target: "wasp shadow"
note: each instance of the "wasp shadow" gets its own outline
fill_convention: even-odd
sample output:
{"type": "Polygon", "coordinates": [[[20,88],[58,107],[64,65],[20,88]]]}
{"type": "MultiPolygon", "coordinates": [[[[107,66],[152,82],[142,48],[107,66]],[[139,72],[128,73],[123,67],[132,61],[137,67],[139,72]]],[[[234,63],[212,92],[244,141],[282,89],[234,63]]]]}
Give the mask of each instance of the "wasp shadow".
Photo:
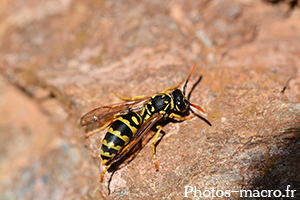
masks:
{"type": "MultiPolygon", "coordinates": [[[[276,154],[265,153],[267,155],[262,157],[251,164],[251,169],[257,172],[261,172],[262,175],[252,179],[247,183],[243,183],[244,187],[243,189],[248,191],[246,196],[239,198],[242,199],[252,199],[254,192],[261,194],[254,199],[266,199],[266,197],[261,196],[266,194],[262,191],[268,191],[271,196],[268,196],[267,199],[278,199],[281,197],[283,199],[300,199],[300,131],[300,125],[299,127],[289,128],[284,131],[280,134],[276,136],[276,144],[271,144],[273,148],[275,145],[278,150],[276,154]]],[[[251,171],[247,172],[251,174],[251,171]]]]}
{"type": "MultiPolygon", "coordinates": [[[[189,100],[191,96],[192,93],[196,87],[201,81],[203,77],[202,75],[201,75],[192,87],[190,91],[187,96],[188,101],[189,100]]],[[[189,114],[189,110],[190,111],[196,116],[205,122],[210,126],[212,126],[212,125],[207,119],[196,113],[191,109],[189,109],[188,108],[187,113],[184,114],[188,115],[189,114]]]]}

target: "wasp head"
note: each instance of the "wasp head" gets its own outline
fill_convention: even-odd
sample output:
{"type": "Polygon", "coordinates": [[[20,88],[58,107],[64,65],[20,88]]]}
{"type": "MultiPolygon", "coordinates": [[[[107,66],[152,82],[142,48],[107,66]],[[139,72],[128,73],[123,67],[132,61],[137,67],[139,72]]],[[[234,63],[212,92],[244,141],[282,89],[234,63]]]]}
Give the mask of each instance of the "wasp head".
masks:
{"type": "Polygon", "coordinates": [[[177,89],[175,89],[172,93],[172,94],[174,101],[174,105],[175,103],[174,107],[175,111],[183,113],[187,110],[189,104],[185,96],[181,90],[177,89]]]}
{"type": "Polygon", "coordinates": [[[195,64],[190,73],[187,79],[183,88],[183,91],[179,90],[180,89],[175,89],[172,93],[172,94],[174,101],[175,105],[174,106],[174,110],[178,112],[183,113],[186,111],[189,106],[191,106],[199,110],[205,115],[206,115],[205,111],[199,106],[196,105],[189,102],[189,100],[185,97],[187,84],[191,77],[195,69],[196,65],[197,64],[195,64]]]}

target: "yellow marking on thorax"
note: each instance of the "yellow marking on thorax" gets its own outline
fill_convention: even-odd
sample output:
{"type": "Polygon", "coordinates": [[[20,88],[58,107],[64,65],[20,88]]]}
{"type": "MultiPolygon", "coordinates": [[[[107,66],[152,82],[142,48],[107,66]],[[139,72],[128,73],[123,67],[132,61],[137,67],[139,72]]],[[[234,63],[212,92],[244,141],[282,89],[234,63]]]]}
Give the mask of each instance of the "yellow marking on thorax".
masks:
{"type": "Polygon", "coordinates": [[[144,116],[145,115],[144,119],[142,120],[145,121],[149,118],[150,118],[151,113],[152,114],[148,109],[146,105],[142,111],[141,115],[144,116]]]}
{"type": "MultiPolygon", "coordinates": [[[[155,98],[157,95],[158,94],[156,94],[152,96],[151,99],[155,98]]],[[[152,101],[148,102],[151,103],[151,102],[152,101]]]]}
{"type": "Polygon", "coordinates": [[[167,113],[163,110],[162,110],[158,112],[160,113],[158,114],[164,115],[167,113]]]}
{"type": "Polygon", "coordinates": [[[136,125],[139,125],[139,123],[138,119],[134,116],[132,116],[131,119],[136,125]]]}
{"type": "Polygon", "coordinates": [[[167,104],[167,105],[164,109],[165,112],[168,108],[170,104],[167,104]]]}
{"type": "Polygon", "coordinates": [[[152,114],[155,110],[155,109],[152,105],[151,110],[152,114]]]}
{"type": "Polygon", "coordinates": [[[174,108],[174,101],[171,97],[171,105],[170,109],[173,110],[174,108]]]}
{"type": "Polygon", "coordinates": [[[144,118],[144,121],[148,120],[151,116],[150,115],[146,115],[144,118]]]}
{"type": "MultiPolygon", "coordinates": [[[[167,105],[170,105],[170,110],[173,110],[174,106],[174,101],[171,95],[172,94],[165,94],[170,97],[171,101],[170,99],[170,102],[166,101],[164,102],[169,104],[167,105]]],[[[165,108],[165,110],[166,110],[166,109],[165,108]]]]}
{"type": "Polygon", "coordinates": [[[147,106],[145,106],[145,108],[147,112],[148,115],[151,115],[152,114],[150,110],[149,110],[147,106]]]}
{"type": "Polygon", "coordinates": [[[142,117],[144,115],[146,107],[144,107],[141,113],[142,117]]]}

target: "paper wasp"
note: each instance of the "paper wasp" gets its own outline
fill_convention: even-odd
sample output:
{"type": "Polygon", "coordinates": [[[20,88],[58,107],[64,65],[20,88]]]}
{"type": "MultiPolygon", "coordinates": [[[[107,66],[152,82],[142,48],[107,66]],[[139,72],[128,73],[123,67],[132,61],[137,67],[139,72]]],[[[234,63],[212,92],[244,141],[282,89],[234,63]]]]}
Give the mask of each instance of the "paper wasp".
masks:
{"type": "Polygon", "coordinates": [[[80,125],[85,126],[96,123],[101,127],[87,134],[86,138],[98,131],[110,126],[103,140],[101,150],[101,156],[102,164],[108,165],[101,175],[101,182],[103,182],[104,175],[111,165],[117,162],[127,154],[142,138],[152,127],[156,127],[157,131],[152,142],[153,150],[153,157],[156,169],[158,170],[158,166],[155,154],[155,144],[162,128],[162,125],[155,125],[159,120],[173,119],[186,120],[194,116],[185,117],[181,116],[191,106],[199,110],[204,115],[206,115],[204,110],[200,107],[189,102],[189,101],[186,97],[186,90],[187,84],[195,69],[196,65],[195,64],[186,81],[182,91],[177,89],[181,83],[173,87],[166,88],[161,94],[156,94],[151,97],[147,96],[138,96],[130,98],[126,98],[118,95],[125,102],[99,107],[94,109],[84,115],[81,119],[80,125]],[[172,91],[169,93],[166,91],[172,91]]]}

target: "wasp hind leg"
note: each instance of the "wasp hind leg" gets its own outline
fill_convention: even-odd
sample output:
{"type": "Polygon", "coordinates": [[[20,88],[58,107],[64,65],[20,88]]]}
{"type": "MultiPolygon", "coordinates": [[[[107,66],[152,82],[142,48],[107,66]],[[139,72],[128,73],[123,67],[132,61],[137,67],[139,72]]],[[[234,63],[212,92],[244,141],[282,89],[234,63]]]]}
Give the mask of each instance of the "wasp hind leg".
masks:
{"type": "Polygon", "coordinates": [[[112,165],[117,162],[119,161],[119,159],[123,157],[126,153],[124,155],[123,153],[130,147],[132,146],[129,144],[125,146],[118,155],[114,157],[110,162],[109,160],[109,163],[105,169],[102,173],[102,174],[100,178],[100,182],[103,182],[103,179],[105,174],[111,166],[112,165]]]}
{"type": "Polygon", "coordinates": [[[103,130],[111,124],[118,116],[119,115],[117,115],[112,118],[114,119],[112,119],[99,128],[97,128],[87,133],[85,136],[87,138],[94,134],[99,132],[103,130]]]}
{"type": "Polygon", "coordinates": [[[158,138],[158,136],[162,129],[162,126],[159,125],[156,127],[158,130],[156,133],[152,143],[153,149],[153,157],[156,170],[158,171],[159,169],[157,162],[156,155],[156,150],[155,145],[158,138]]]}
{"type": "Polygon", "coordinates": [[[102,173],[100,178],[100,182],[103,182],[103,179],[105,174],[108,170],[110,168],[111,164],[109,164],[102,173]]]}

